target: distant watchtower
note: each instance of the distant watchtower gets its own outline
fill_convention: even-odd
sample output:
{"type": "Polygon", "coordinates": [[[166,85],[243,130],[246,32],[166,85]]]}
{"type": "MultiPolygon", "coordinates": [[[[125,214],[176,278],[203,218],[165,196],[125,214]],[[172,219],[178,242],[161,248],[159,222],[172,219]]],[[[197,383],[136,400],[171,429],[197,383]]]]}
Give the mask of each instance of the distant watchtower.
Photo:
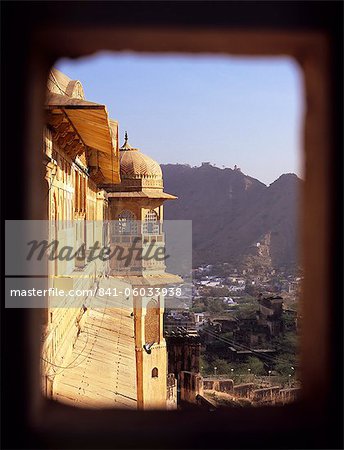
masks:
{"type": "MultiPolygon", "coordinates": [[[[111,276],[122,277],[133,286],[136,357],[138,408],[166,408],[167,384],[167,357],[166,344],[163,334],[164,295],[153,295],[157,292],[152,288],[164,286],[169,283],[180,282],[180,277],[165,273],[165,263],[156,259],[135,261],[128,266],[124,261],[119,261],[114,258],[110,263],[111,276]]],[[[150,254],[154,254],[154,248],[164,247],[163,218],[163,204],[165,200],[177,199],[175,196],[163,192],[163,180],[161,167],[158,163],[129,144],[127,132],[124,143],[120,150],[119,158],[121,183],[113,186],[113,190],[109,195],[110,218],[112,222],[111,229],[111,244],[114,249],[117,244],[124,248],[129,248],[135,241],[135,248],[144,254],[149,246],[152,250],[150,254]]]]}

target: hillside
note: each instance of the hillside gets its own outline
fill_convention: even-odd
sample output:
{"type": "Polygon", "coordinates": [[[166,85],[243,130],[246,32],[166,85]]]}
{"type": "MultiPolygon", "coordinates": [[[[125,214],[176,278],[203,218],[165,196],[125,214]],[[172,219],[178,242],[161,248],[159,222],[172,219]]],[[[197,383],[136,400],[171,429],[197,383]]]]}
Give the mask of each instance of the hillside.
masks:
{"type": "Polygon", "coordinates": [[[168,164],[162,166],[165,190],[178,196],[178,200],[165,203],[165,219],[191,219],[193,223],[193,266],[205,263],[228,262],[248,262],[253,265],[260,264],[276,267],[286,266],[293,268],[297,262],[297,222],[298,192],[302,181],[294,174],[282,174],[275,182],[268,186],[253,178],[243,174],[240,170],[221,169],[206,163],[200,167],[191,167],[186,165],[168,164]]]}

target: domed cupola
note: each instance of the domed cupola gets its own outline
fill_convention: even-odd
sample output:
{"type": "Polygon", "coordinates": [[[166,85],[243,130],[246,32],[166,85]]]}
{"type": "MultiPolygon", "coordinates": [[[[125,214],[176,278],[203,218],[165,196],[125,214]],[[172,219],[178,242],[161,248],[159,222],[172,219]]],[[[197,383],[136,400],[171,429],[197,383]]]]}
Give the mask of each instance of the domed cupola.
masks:
{"type": "Polygon", "coordinates": [[[144,154],[137,148],[133,148],[128,141],[128,135],[126,131],[125,136],[125,141],[120,149],[119,156],[120,167],[121,185],[122,189],[129,190],[136,190],[140,188],[144,188],[163,189],[163,179],[161,167],[156,161],[144,154]]]}

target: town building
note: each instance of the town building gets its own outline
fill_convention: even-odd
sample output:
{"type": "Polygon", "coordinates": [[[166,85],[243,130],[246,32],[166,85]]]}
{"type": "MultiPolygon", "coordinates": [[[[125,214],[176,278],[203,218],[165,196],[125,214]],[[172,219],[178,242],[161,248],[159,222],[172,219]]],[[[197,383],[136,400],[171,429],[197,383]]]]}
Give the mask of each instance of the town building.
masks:
{"type": "Polygon", "coordinates": [[[258,325],[260,325],[267,328],[269,338],[271,337],[278,336],[283,330],[283,319],[282,315],[283,311],[283,298],[279,296],[265,297],[261,296],[258,300],[259,308],[257,313],[257,317],[258,325]]]}
{"type": "Polygon", "coordinates": [[[195,318],[193,313],[189,311],[179,310],[168,310],[165,312],[164,323],[164,327],[165,333],[170,332],[176,330],[180,328],[184,329],[188,331],[193,331],[196,327],[195,318]]]}

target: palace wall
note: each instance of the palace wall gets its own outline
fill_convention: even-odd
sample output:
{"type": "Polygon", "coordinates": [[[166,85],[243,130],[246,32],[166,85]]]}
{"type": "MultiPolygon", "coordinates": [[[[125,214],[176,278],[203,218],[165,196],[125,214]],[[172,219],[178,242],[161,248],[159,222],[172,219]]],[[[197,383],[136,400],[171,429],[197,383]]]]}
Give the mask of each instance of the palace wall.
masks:
{"type": "MultiPolygon", "coordinates": [[[[103,245],[106,238],[103,227],[103,220],[107,218],[107,208],[108,204],[106,193],[97,189],[96,185],[87,174],[87,166],[85,154],[73,161],[66,155],[53,138],[52,133],[49,129],[45,127],[44,134],[43,154],[46,171],[46,207],[49,226],[50,239],[59,241],[59,248],[70,246],[76,249],[85,242],[87,248],[97,240],[103,245]]],[[[48,396],[53,396],[53,387],[54,379],[60,375],[65,367],[64,361],[68,360],[76,340],[82,329],[87,313],[88,294],[79,296],[60,298],[57,306],[51,305],[52,299],[48,299],[48,306],[44,319],[42,334],[43,338],[42,359],[43,389],[48,396]]],[[[67,291],[72,289],[83,291],[95,288],[97,279],[106,271],[106,264],[98,259],[87,263],[86,257],[80,260],[62,261],[58,260],[49,262],[49,287],[60,289],[67,291]]]]}

